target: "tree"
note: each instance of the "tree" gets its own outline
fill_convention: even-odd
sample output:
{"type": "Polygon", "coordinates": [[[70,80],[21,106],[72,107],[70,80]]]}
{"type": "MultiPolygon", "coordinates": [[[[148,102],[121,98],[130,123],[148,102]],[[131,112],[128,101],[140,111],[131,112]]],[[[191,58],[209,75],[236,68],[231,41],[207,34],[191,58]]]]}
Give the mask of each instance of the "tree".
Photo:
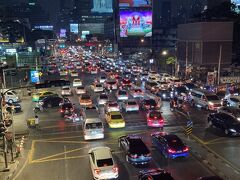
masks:
{"type": "Polygon", "coordinates": [[[170,56],[166,58],[166,64],[169,65],[170,65],[171,69],[171,75],[175,73],[175,69],[176,57],[174,56],[170,56]]]}

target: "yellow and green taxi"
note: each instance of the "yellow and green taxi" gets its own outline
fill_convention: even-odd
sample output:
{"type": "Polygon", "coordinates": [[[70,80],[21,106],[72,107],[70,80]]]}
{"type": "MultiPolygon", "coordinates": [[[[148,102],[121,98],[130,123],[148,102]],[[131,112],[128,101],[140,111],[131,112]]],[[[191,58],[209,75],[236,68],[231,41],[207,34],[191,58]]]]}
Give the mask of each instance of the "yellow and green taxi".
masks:
{"type": "Polygon", "coordinates": [[[106,116],[106,120],[110,128],[121,128],[125,127],[125,122],[120,112],[108,112],[104,115],[106,116]]]}
{"type": "Polygon", "coordinates": [[[54,93],[49,91],[39,91],[41,92],[33,93],[32,97],[32,101],[34,102],[38,102],[39,100],[40,99],[44,97],[50,96],[55,94],[54,93]]]}

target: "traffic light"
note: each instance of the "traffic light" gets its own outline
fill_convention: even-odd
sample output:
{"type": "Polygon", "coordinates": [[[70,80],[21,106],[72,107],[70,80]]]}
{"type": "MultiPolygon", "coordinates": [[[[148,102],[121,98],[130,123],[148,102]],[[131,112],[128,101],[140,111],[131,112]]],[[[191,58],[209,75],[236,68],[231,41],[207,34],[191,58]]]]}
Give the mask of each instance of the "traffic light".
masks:
{"type": "Polygon", "coordinates": [[[4,122],[0,122],[0,136],[4,136],[6,132],[7,128],[5,126],[4,122]]]}

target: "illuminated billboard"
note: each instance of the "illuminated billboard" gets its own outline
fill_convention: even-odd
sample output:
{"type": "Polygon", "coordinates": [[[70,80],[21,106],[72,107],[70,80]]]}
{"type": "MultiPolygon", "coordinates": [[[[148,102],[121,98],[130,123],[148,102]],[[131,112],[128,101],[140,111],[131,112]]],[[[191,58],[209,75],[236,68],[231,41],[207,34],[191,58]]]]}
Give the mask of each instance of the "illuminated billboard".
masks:
{"type": "Polygon", "coordinates": [[[113,11],[112,4],[112,0],[93,0],[93,8],[91,10],[92,12],[103,13],[112,13],[113,11]]]}
{"type": "Polygon", "coordinates": [[[151,37],[152,35],[152,12],[150,11],[137,11],[139,12],[131,11],[120,11],[120,37],[124,37],[137,36],[151,37]]]}
{"type": "Polygon", "coordinates": [[[152,5],[152,0],[119,0],[119,7],[123,7],[121,8],[126,7],[151,7],[152,5]]]}
{"type": "Polygon", "coordinates": [[[240,13],[240,0],[231,0],[232,3],[236,5],[235,12],[240,13]]]}
{"type": "Polygon", "coordinates": [[[60,35],[59,33],[60,38],[65,38],[66,36],[66,29],[60,29],[60,35]]]}
{"type": "Polygon", "coordinates": [[[78,34],[79,30],[78,29],[78,24],[70,24],[70,32],[74,34],[78,34]]]}

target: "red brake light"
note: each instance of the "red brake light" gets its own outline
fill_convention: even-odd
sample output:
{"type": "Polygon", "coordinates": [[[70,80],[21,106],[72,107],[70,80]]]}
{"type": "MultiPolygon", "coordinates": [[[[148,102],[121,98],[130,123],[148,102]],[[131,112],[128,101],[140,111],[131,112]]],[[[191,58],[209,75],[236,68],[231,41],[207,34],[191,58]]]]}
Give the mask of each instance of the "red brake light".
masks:
{"type": "Polygon", "coordinates": [[[101,170],[99,169],[94,169],[94,173],[97,174],[99,174],[101,170]]]}
{"type": "Polygon", "coordinates": [[[176,151],[172,149],[168,149],[168,152],[171,153],[176,153],[176,151]]]}
{"type": "Polygon", "coordinates": [[[60,112],[62,113],[63,111],[61,108],[60,112]]]}
{"type": "Polygon", "coordinates": [[[190,148],[186,147],[182,150],[185,152],[189,151],[189,149],[190,148]]]}
{"type": "Polygon", "coordinates": [[[116,172],[114,173],[118,172],[118,167],[113,167],[113,172],[116,172]]]}
{"type": "Polygon", "coordinates": [[[137,158],[138,157],[137,154],[132,155],[131,153],[130,157],[133,158],[137,158]]]}

